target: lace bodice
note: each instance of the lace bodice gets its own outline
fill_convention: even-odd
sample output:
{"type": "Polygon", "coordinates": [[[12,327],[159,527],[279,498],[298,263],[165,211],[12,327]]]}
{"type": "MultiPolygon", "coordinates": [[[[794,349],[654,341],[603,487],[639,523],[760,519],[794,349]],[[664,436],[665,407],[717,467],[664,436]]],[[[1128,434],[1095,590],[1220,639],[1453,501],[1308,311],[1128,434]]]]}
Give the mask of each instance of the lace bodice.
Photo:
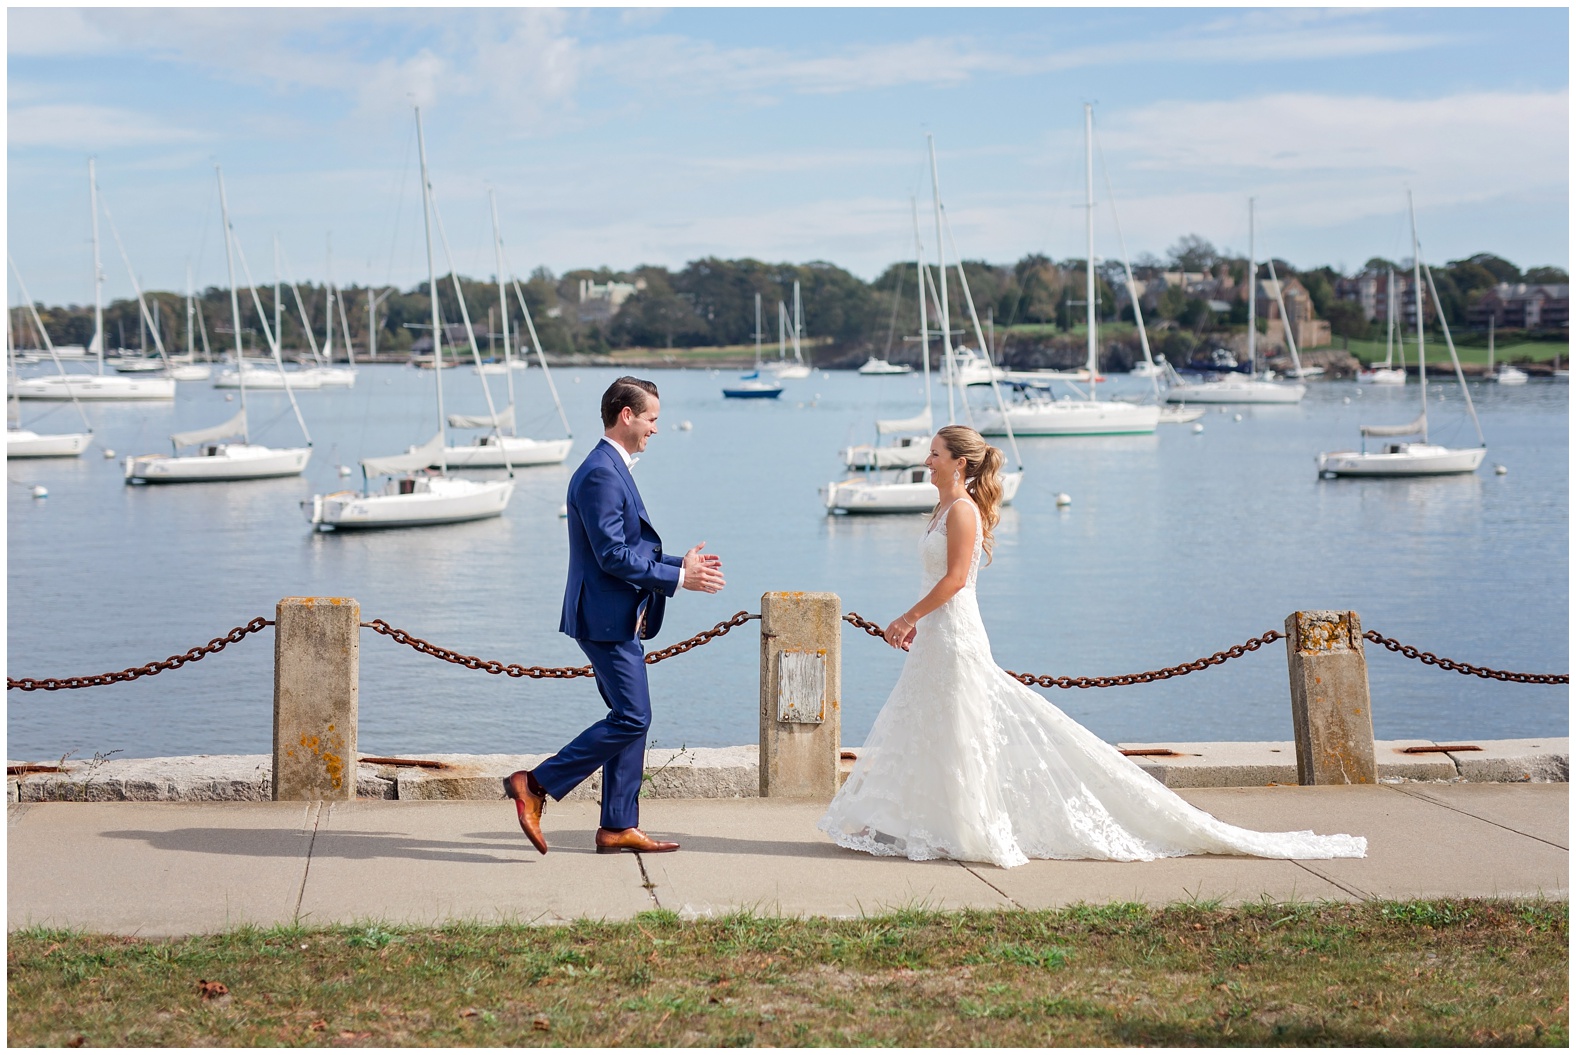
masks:
{"type": "MultiPolygon", "coordinates": [[[[920,548],[923,592],[928,592],[947,572],[947,557],[948,519],[953,507],[949,506],[939,511],[920,540],[920,548]]],[[[972,556],[965,591],[972,593],[977,584],[977,579],[983,548],[983,534],[978,508],[969,498],[957,499],[952,505],[962,505],[974,514],[975,536],[972,556]]]]}

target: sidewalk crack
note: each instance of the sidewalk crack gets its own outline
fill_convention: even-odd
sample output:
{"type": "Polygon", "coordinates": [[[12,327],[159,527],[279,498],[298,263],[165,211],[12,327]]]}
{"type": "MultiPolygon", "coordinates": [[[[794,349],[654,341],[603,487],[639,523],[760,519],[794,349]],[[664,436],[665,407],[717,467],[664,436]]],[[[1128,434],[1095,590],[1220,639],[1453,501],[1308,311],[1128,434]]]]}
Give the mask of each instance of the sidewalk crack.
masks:
{"type": "Polygon", "coordinates": [[[654,907],[660,910],[662,907],[657,894],[657,887],[651,880],[648,874],[641,854],[637,852],[633,855],[636,859],[640,873],[643,887],[650,897],[654,907]]]}
{"type": "Polygon", "coordinates": [[[1568,847],[1525,831],[1521,830],[1428,796],[1407,790],[1404,786],[1384,785],[1394,791],[1423,802],[1453,811],[1521,836],[1538,841],[1564,851],[1568,852],[1568,847]]]}
{"type": "Polygon", "coordinates": [[[1302,868],[1317,878],[1329,883],[1361,900],[1366,901],[1374,900],[1376,896],[1344,883],[1339,880],[1320,872],[1301,860],[1291,859],[1290,863],[1302,868]]]}
{"type": "Polygon", "coordinates": [[[301,881],[292,917],[294,925],[299,925],[301,909],[309,874],[316,837],[320,825],[325,804],[319,802],[314,804],[315,808],[309,807],[312,811],[312,830],[303,869],[301,881]]]}
{"type": "Polygon", "coordinates": [[[1015,900],[999,887],[992,883],[967,863],[958,862],[961,867],[994,891],[1015,909],[1023,908],[1015,900]]]}

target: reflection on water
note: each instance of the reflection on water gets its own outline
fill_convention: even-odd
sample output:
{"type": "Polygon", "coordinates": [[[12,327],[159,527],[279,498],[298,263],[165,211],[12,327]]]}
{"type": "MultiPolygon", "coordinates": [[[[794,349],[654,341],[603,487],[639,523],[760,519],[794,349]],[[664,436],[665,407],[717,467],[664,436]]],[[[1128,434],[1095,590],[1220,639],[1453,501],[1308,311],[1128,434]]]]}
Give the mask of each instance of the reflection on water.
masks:
{"type": "MultiPolygon", "coordinates": [[[[1474,386],[1491,453],[1478,475],[1390,481],[1317,479],[1314,455],[1355,445],[1359,424],[1409,420],[1417,391],[1312,383],[1303,405],[1235,408],[1148,436],[1023,439],[1024,485],[998,527],[994,563],[980,573],[980,601],[998,662],[1015,670],[1074,675],[1132,672],[1192,659],[1277,627],[1296,608],[1355,609],[1368,627],[1443,655],[1516,670],[1567,670],[1567,387],[1536,382],[1520,389],[1474,386]]],[[[583,663],[575,644],[556,632],[568,546],[559,510],[569,475],[599,434],[595,402],[615,371],[583,368],[558,373],[577,442],[567,466],[522,470],[504,518],[439,528],[328,535],[309,532],[299,500],[360,483],[335,467],[421,443],[432,434],[432,375],[404,367],[365,367],[355,388],[298,394],[316,445],[305,478],[228,484],[127,488],[118,458],[9,462],[8,643],[12,676],[98,673],[185,651],[297,594],[354,596],[364,611],[437,643],[487,658],[548,665],[583,663]],[[48,499],[26,497],[41,482],[48,499]]],[[[912,415],[923,403],[917,380],[815,374],[772,403],[722,400],[722,374],[654,371],[663,396],[661,430],[634,472],[670,553],[702,541],[724,558],[729,587],[717,597],[684,592],[669,605],[661,646],[758,604],[765,590],[831,590],[864,616],[883,623],[915,601],[922,516],[827,517],[817,489],[840,474],[839,447],[872,439],[874,418],[912,415]]],[[[13,758],[120,749],[129,755],[269,750],[272,642],[263,634],[178,671],[102,689],[9,695],[8,730],[13,758]]],[[[361,747],[379,753],[552,750],[604,710],[592,683],[520,681],[443,664],[369,633],[362,644],[361,747]]],[[[1146,687],[1046,693],[1108,740],[1289,739],[1285,659],[1278,645],[1208,671],[1146,687]]],[[[1369,654],[1376,728],[1382,738],[1564,735],[1567,697],[1561,689],[1481,682],[1379,652],[1369,654]]],[[[757,740],[757,644],[753,626],[652,669],[658,743],[698,746],[757,740]]],[[[90,405],[97,443],[124,454],[166,451],[170,432],[214,423],[235,411],[213,388],[183,384],[173,406],[90,405]]],[[[851,628],[845,636],[843,739],[860,742],[902,664],[902,655],[851,628]]],[[[294,443],[299,434],[282,394],[257,394],[248,399],[260,442],[294,443]]],[[[559,428],[536,371],[522,377],[522,433],[549,437],[559,428]]],[[[1456,389],[1444,389],[1430,421],[1440,442],[1476,442],[1456,389]]],[[[450,410],[483,406],[473,377],[445,377],[450,410]]]]}

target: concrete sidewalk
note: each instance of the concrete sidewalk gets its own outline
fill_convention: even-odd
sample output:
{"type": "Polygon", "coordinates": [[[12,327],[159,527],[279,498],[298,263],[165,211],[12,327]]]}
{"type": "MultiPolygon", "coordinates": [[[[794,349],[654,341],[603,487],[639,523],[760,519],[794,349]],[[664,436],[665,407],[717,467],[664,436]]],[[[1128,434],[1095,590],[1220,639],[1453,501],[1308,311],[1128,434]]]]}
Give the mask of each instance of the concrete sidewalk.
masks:
{"type": "Polygon", "coordinates": [[[453,920],[555,922],[579,918],[622,919],[658,907],[692,918],[743,908],[766,914],[849,916],[906,907],[1049,908],[1076,902],[1136,901],[1157,904],[1189,899],[1357,900],[1375,898],[1526,896],[1568,896],[1568,786],[1563,784],[1403,784],[1342,787],[1209,788],[1181,791],[1188,800],[1228,822],[1258,829],[1353,833],[1370,839],[1367,859],[1293,862],[1229,857],[1196,857],[1140,863],[1034,861],[1014,869],[872,857],[836,847],[814,828],[823,806],[766,799],[650,801],[643,807],[643,828],[684,843],[678,854],[597,856],[592,845],[598,807],[588,802],[550,803],[544,824],[552,852],[540,857],[523,840],[509,803],[476,801],[304,803],[22,803],[9,806],[8,927],[45,925],[99,932],[163,936],[220,931],[243,924],[316,926],[367,920],[426,925],[453,920]]]}

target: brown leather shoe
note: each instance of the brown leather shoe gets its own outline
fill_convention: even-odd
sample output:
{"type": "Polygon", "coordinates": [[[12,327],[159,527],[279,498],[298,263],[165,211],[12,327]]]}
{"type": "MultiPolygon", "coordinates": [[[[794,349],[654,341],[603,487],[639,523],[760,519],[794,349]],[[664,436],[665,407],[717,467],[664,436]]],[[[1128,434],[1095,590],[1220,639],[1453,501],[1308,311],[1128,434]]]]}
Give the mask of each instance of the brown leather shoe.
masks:
{"type": "Polygon", "coordinates": [[[602,828],[598,829],[595,836],[596,853],[605,854],[626,852],[645,853],[663,853],[677,851],[681,846],[676,842],[654,840],[641,831],[637,826],[618,831],[602,828]]]}
{"type": "Polygon", "coordinates": [[[541,830],[540,821],[546,798],[545,794],[538,792],[538,786],[528,771],[517,771],[503,779],[503,786],[507,797],[515,801],[518,820],[523,832],[534,847],[543,855],[549,851],[541,830]]]}

